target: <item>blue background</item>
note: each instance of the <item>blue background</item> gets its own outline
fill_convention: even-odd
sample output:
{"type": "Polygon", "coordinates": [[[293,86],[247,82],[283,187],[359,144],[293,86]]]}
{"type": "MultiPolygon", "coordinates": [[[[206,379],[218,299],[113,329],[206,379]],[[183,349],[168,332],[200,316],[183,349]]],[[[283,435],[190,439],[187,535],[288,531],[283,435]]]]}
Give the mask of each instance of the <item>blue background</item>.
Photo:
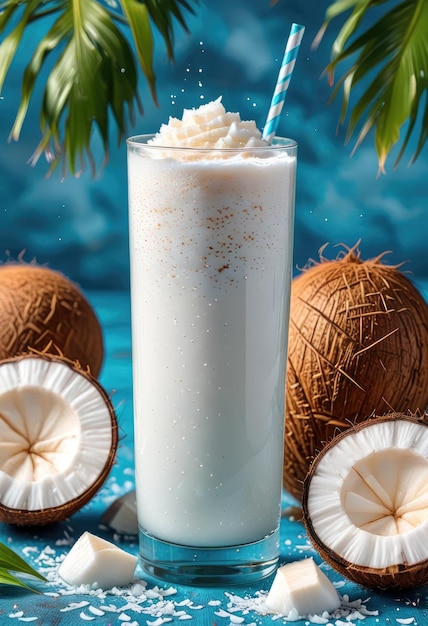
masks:
{"type": "MultiPolygon", "coordinates": [[[[337,130],[340,102],[328,103],[331,91],[322,72],[329,58],[330,44],[341,22],[334,23],[317,51],[310,48],[330,2],[315,0],[305,2],[281,0],[272,6],[268,0],[218,0],[214,3],[202,3],[195,16],[187,15],[190,34],[176,26],[175,64],[168,61],[164,44],[158,37],[156,44],[155,68],[157,75],[159,109],[154,106],[144,80],[140,82],[144,111],[128,134],[154,132],[170,115],[181,116],[182,108],[196,106],[222,95],[226,109],[241,111],[242,117],[254,119],[263,128],[291,23],[305,24],[306,31],[285,105],[278,133],[296,139],[299,144],[299,160],[295,238],[295,268],[303,266],[309,258],[317,258],[319,247],[329,241],[326,257],[335,257],[338,251],[334,246],[343,243],[352,247],[360,238],[362,258],[368,258],[388,250],[387,263],[406,261],[405,268],[418,285],[428,278],[426,242],[427,227],[427,152],[423,152],[418,161],[409,167],[412,145],[397,170],[393,171],[394,153],[387,162],[387,175],[377,177],[377,159],[371,135],[351,158],[352,145],[345,146],[343,129],[337,130]]],[[[0,99],[0,261],[15,258],[25,250],[24,260],[35,259],[65,273],[87,290],[127,290],[129,277],[126,170],[126,149],[124,144],[117,146],[116,129],[111,130],[111,151],[109,163],[94,179],[88,170],[78,179],[69,176],[62,181],[58,172],[46,180],[47,165],[43,157],[33,169],[27,162],[39,140],[38,118],[39,102],[34,99],[19,142],[8,144],[8,137],[19,101],[22,72],[27,61],[26,48],[19,52],[0,99]]],[[[96,161],[101,165],[103,155],[94,136],[96,161]]],[[[30,37],[39,37],[36,27],[30,37]]]]}
{"type": "MultiPolygon", "coordinates": [[[[329,2],[317,0],[280,0],[273,7],[268,0],[218,0],[203,3],[195,16],[188,19],[190,35],[176,28],[175,64],[168,62],[163,42],[157,41],[155,66],[158,79],[159,109],[153,105],[147,87],[141,82],[141,93],[145,110],[128,134],[153,132],[171,115],[180,116],[183,108],[195,106],[221,96],[227,109],[240,111],[243,117],[255,119],[260,128],[264,124],[291,22],[305,24],[306,30],[278,132],[299,142],[299,158],[295,240],[295,268],[303,266],[309,258],[316,258],[320,247],[330,241],[325,255],[335,257],[338,243],[353,246],[360,238],[362,257],[371,257],[390,249],[389,263],[408,261],[405,267],[418,285],[428,285],[427,222],[427,151],[409,169],[405,158],[397,171],[392,171],[393,156],[387,162],[387,175],[377,178],[377,159],[371,136],[351,159],[351,146],[344,146],[344,131],[336,132],[340,103],[328,104],[330,92],[326,79],[321,77],[337,27],[331,28],[318,51],[311,50],[311,43],[322,22],[329,2]]],[[[47,544],[56,558],[61,558],[85,529],[100,535],[136,554],[136,537],[119,537],[100,523],[101,515],[115,498],[133,488],[133,451],[130,317],[126,163],[126,145],[116,146],[116,133],[112,130],[110,162],[94,180],[88,170],[78,180],[69,176],[62,181],[58,172],[46,180],[47,165],[42,159],[34,169],[27,162],[39,140],[37,102],[33,103],[19,143],[6,142],[19,103],[21,74],[28,60],[23,49],[18,56],[0,98],[0,262],[22,255],[27,262],[33,259],[62,271],[88,291],[105,332],[106,358],[100,381],[113,398],[121,433],[117,462],[101,492],[73,517],[46,529],[16,529],[0,524],[0,540],[27,557],[24,548],[32,547],[31,563],[39,569],[45,564],[41,559],[47,544]]],[[[95,596],[68,594],[51,565],[44,573],[52,575],[48,588],[59,597],[32,594],[2,587],[1,621],[20,620],[18,612],[44,626],[76,623],[80,611],[62,612],[70,603],[87,600],[99,607],[104,600],[95,596]]],[[[346,581],[322,564],[329,576],[352,601],[362,598],[376,614],[349,622],[369,626],[396,622],[398,618],[420,625],[428,623],[428,605],[426,587],[399,594],[384,594],[365,589],[346,581]]],[[[319,557],[308,544],[303,525],[285,514],[282,521],[281,561],[288,561],[307,556],[319,557]]],[[[218,599],[222,609],[228,608],[224,590],[185,589],[178,589],[177,600],[189,597],[205,607],[193,623],[228,623],[228,619],[218,619],[208,600],[218,599]]],[[[126,597],[108,596],[106,602],[130,613],[126,597]]],[[[249,612],[244,623],[272,624],[272,619],[249,612]]],[[[242,596],[270,587],[271,579],[258,585],[235,591],[242,596]]],[[[110,614],[97,618],[95,624],[111,624],[110,614]]],[[[131,616],[141,624],[147,622],[135,610],[131,616]]],[[[99,164],[102,160],[102,149],[94,149],[99,164]]],[[[30,35],[33,42],[40,36],[36,29],[30,35]]]]}

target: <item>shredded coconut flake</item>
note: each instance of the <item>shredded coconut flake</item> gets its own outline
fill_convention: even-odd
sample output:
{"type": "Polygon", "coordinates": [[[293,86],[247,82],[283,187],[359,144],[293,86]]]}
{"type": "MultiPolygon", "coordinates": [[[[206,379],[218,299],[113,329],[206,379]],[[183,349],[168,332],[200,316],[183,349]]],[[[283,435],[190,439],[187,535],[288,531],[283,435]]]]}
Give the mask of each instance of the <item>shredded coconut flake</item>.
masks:
{"type": "Polygon", "coordinates": [[[309,616],[309,622],[315,624],[328,624],[329,620],[329,618],[317,615],[312,615],[314,616],[309,616]]]}
{"type": "Polygon", "coordinates": [[[88,609],[89,612],[96,616],[104,616],[105,614],[105,612],[97,607],[89,606],[88,609]]]}
{"type": "Polygon", "coordinates": [[[80,609],[89,605],[89,601],[82,601],[80,602],[73,602],[67,605],[68,606],[61,609],[59,610],[62,612],[66,612],[68,611],[80,609]]]}

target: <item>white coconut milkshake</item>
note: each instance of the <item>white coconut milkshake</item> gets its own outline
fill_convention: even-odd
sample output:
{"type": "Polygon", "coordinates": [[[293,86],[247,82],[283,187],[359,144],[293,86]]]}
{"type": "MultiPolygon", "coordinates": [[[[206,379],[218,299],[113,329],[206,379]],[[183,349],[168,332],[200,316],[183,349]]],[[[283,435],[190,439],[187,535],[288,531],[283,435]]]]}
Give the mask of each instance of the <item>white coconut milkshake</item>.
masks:
{"type": "Polygon", "coordinates": [[[149,570],[162,575],[174,557],[191,570],[192,563],[205,568],[210,583],[218,579],[212,560],[227,565],[226,547],[253,544],[271,537],[268,556],[260,549],[259,573],[278,556],[277,537],[280,515],[284,414],[284,385],[292,253],[296,155],[295,143],[280,139],[275,147],[266,146],[253,122],[241,122],[238,114],[226,113],[220,99],[194,110],[185,111],[182,120],[171,119],[154,138],[141,137],[128,140],[132,316],[136,486],[143,561],[150,561],[149,570]],[[168,545],[156,567],[156,554],[168,545]]]}

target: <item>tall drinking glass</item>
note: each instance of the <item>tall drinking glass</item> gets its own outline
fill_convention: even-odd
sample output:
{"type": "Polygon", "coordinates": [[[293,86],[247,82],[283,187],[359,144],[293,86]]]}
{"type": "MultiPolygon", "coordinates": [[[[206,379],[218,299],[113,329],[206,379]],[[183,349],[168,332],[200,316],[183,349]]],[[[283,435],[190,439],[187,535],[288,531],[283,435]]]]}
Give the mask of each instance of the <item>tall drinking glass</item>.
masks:
{"type": "Polygon", "coordinates": [[[282,486],[285,372],[291,274],[297,145],[292,140],[277,138],[273,146],[239,149],[164,148],[146,143],[152,136],[144,135],[128,139],[133,374],[136,486],[141,565],[149,573],[182,584],[220,584],[243,583],[271,574],[277,565],[279,554],[279,529],[282,486]]]}

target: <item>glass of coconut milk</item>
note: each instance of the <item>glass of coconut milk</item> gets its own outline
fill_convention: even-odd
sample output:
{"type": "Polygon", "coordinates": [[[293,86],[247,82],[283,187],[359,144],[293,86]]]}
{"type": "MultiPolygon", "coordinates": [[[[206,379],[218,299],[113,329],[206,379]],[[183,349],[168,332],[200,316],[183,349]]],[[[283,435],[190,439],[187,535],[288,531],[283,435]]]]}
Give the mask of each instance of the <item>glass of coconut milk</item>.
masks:
{"type": "Polygon", "coordinates": [[[154,136],[143,135],[128,140],[133,373],[136,485],[141,565],[150,574],[184,584],[226,584],[246,582],[272,574],[278,562],[283,456],[285,371],[292,256],[296,161],[296,143],[279,137],[272,146],[228,148],[173,147],[150,144],[154,136]]]}

